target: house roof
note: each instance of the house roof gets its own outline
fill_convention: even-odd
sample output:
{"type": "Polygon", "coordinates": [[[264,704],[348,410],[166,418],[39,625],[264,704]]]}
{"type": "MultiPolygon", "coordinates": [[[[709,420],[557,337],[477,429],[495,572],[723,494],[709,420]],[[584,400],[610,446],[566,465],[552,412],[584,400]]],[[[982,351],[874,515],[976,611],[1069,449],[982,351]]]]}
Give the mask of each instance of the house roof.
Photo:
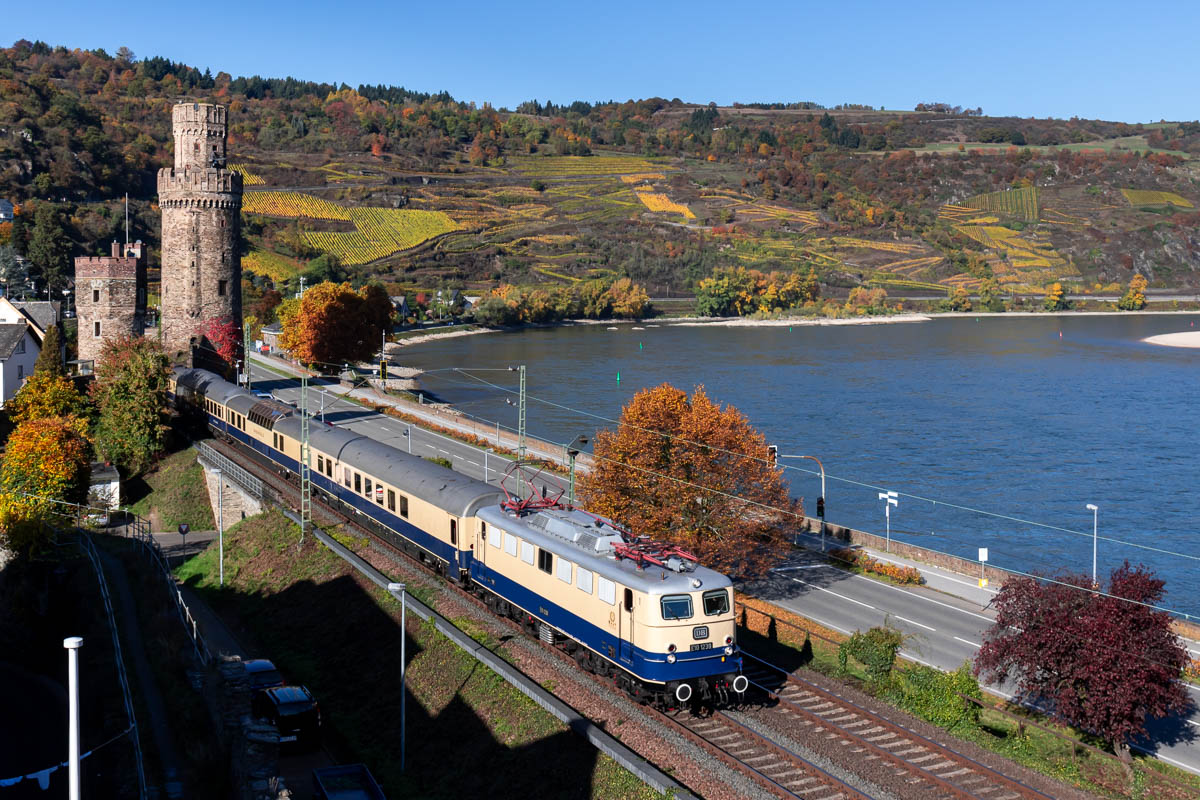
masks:
{"type": "Polygon", "coordinates": [[[60,303],[56,301],[26,301],[22,302],[14,302],[13,305],[32,322],[40,334],[44,335],[48,330],[50,326],[58,322],[60,315],[60,303]]]}
{"type": "Polygon", "coordinates": [[[23,339],[28,327],[26,323],[12,323],[8,324],[0,323],[0,361],[6,360],[12,355],[15,348],[23,339]]]}
{"type": "Polygon", "coordinates": [[[14,212],[14,207],[13,203],[5,199],[0,199],[0,217],[7,219],[12,217],[14,212]]]}
{"type": "Polygon", "coordinates": [[[282,330],[282,326],[280,322],[274,322],[261,328],[262,333],[279,334],[282,330]]]}

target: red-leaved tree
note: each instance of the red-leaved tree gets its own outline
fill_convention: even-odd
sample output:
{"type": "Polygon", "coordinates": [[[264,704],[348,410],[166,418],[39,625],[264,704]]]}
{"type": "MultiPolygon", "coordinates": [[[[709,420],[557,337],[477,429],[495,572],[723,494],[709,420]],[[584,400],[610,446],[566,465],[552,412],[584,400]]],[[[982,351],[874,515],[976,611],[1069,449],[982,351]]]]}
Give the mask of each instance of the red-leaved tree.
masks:
{"type": "Polygon", "coordinates": [[[1107,740],[1126,765],[1130,759],[1129,742],[1145,734],[1145,721],[1185,710],[1190,702],[1178,679],[1188,656],[1170,627],[1169,614],[1149,608],[1162,600],[1164,583],[1143,567],[1126,564],[1112,572],[1107,596],[1088,591],[1092,581],[1085,575],[1062,575],[1050,581],[1027,578],[1008,579],[994,601],[998,612],[995,626],[987,632],[975,662],[975,673],[989,681],[1013,680],[1024,699],[1035,702],[1058,719],[1107,740]]]}

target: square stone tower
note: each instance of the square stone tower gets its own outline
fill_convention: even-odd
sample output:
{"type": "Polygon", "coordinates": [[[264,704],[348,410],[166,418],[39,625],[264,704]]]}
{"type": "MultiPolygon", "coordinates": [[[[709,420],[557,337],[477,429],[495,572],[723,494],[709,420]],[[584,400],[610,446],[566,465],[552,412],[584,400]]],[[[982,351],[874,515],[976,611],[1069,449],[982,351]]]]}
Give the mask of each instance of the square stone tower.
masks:
{"type": "Polygon", "coordinates": [[[226,169],[227,122],[225,106],[184,102],[173,107],[174,166],[159,170],[157,182],[162,219],[162,258],[161,281],[162,339],[168,354],[177,362],[207,366],[228,373],[233,367],[232,361],[243,357],[241,334],[242,319],[241,272],[239,249],[242,176],[226,169]]]}
{"type": "Polygon", "coordinates": [[[141,336],[144,330],[146,303],[146,272],[142,254],[141,242],[125,247],[114,240],[110,257],[75,257],[76,308],[78,323],[78,357],[82,360],[98,360],[104,340],[123,335],[141,336]]]}

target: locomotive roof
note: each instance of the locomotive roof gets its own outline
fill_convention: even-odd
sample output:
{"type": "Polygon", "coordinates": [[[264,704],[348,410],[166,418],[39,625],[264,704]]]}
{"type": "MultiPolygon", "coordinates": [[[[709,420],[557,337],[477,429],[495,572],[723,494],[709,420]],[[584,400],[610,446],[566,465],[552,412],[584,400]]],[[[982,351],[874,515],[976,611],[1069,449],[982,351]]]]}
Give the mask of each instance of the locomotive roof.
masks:
{"type": "MultiPolygon", "coordinates": [[[[312,421],[309,434],[310,446],[323,452],[373,478],[380,479],[402,491],[430,503],[443,510],[460,517],[473,516],[480,506],[499,502],[503,495],[492,487],[475,479],[354,432],[312,421]]],[[[273,429],[295,439],[299,438],[301,421],[297,416],[277,421],[273,429]]]]}
{"type": "Polygon", "coordinates": [[[681,572],[651,564],[641,569],[630,559],[616,557],[612,550],[611,543],[622,541],[622,537],[610,522],[579,509],[555,508],[518,515],[496,504],[480,509],[476,515],[489,524],[588,568],[621,585],[648,594],[657,595],[727,588],[732,584],[727,576],[698,564],[681,572]]]}

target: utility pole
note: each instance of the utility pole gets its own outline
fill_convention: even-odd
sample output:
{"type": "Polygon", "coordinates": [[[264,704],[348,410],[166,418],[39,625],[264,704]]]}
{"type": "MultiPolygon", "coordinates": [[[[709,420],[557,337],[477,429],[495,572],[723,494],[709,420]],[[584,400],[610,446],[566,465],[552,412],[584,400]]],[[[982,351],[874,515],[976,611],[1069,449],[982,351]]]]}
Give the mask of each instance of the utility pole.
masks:
{"type": "Polygon", "coordinates": [[[305,285],[306,279],[304,275],[301,275],[299,279],[300,286],[299,291],[296,296],[298,298],[302,297],[305,290],[305,285]]]}
{"type": "MultiPolygon", "coordinates": [[[[519,372],[518,437],[518,475],[525,459],[526,451],[526,369],[525,365],[510,366],[508,370],[519,372]]],[[[525,488],[523,479],[518,481],[518,493],[521,500],[525,498],[525,488]]]]}
{"type": "Polygon", "coordinates": [[[217,468],[214,472],[218,481],[218,521],[217,519],[219,538],[219,585],[223,586],[223,484],[222,471],[217,468]]]}
{"type": "Polygon", "coordinates": [[[70,637],[63,640],[63,645],[68,651],[69,711],[68,769],[69,787],[69,800],[80,800],[79,694],[78,667],[78,651],[84,640],[80,637],[70,637]]]}
{"type": "Polygon", "coordinates": [[[301,488],[301,546],[312,522],[309,434],[308,394],[308,378],[307,369],[301,371],[301,389],[299,406],[301,429],[300,466],[301,488]]]}
{"type": "Polygon", "coordinates": [[[381,381],[387,381],[386,352],[386,330],[381,331],[381,343],[380,362],[379,373],[381,381]]]}

